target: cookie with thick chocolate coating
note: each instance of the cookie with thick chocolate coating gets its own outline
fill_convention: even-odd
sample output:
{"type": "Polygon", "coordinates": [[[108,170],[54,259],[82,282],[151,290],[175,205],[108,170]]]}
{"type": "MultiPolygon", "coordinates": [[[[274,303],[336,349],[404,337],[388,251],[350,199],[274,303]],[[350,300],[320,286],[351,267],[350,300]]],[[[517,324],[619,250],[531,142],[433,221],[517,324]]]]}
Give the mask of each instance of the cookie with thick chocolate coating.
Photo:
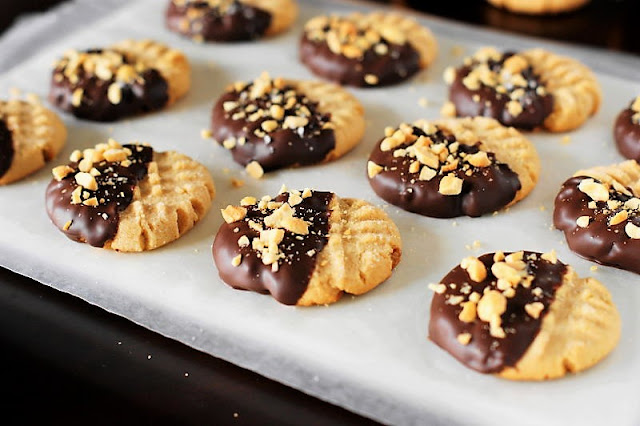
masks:
{"type": "Polygon", "coordinates": [[[532,15],[555,14],[572,11],[581,7],[588,3],[590,0],[487,0],[495,6],[506,9],[512,12],[532,15]]]}
{"type": "Polygon", "coordinates": [[[521,52],[509,52],[503,53],[491,47],[486,47],[475,53],[472,57],[466,58],[463,65],[456,69],[452,67],[447,68],[444,77],[449,87],[449,102],[443,110],[446,115],[492,117],[506,125],[528,130],[540,127],[552,132],[569,131],[581,126],[589,117],[598,111],[601,101],[601,89],[593,73],[585,66],[573,59],[557,55],[542,49],[534,49],[521,52]]]}
{"type": "Polygon", "coordinates": [[[284,189],[274,198],[267,196],[258,200],[252,197],[245,197],[238,206],[229,206],[222,211],[224,220],[214,240],[213,257],[222,280],[233,288],[271,294],[279,303],[302,306],[329,304],[337,301],[345,293],[359,295],[368,292],[386,280],[400,261],[401,253],[401,240],[397,227],[383,211],[361,200],[340,198],[333,193],[310,190],[297,191],[284,189]]]}
{"type": "Polygon", "coordinates": [[[618,151],[627,158],[640,161],[640,96],[637,96],[630,104],[628,108],[623,110],[618,116],[614,125],[614,137],[618,151]]]}
{"type": "Polygon", "coordinates": [[[433,62],[437,54],[437,41],[429,29],[420,25],[414,20],[395,13],[374,12],[369,14],[356,13],[346,16],[318,16],[307,22],[300,44],[300,59],[316,75],[343,85],[370,87],[394,84],[407,79],[433,62]]]}
{"type": "Polygon", "coordinates": [[[42,168],[45,164],[58,154],[66,142],[67,132],[65,125],[55,113],[42,106],[38,101],[28,101],[17,99],[13,99],[6,101],[0,99],[0,185],[4,185],[21,179],[42,168]]]}
{"type": "Polygon", "coordinates": [[[482,373],[494,374],[512,380],[542,380],[559,378],[571,372],[575,373],[593,366],[609,354],[616,347],[621,331],[620,316],[608,290],[597,280],[591,278],[581,279],[572,268],[557,259],[555,252],[542,254],[533,252],[521,251],[512,253],[497,252],[464,259],[438,283],[430,286],[435,293],[432,300],[429,327],[429,338],[467,367],[482,373]]]}
{"type": "Polygon", "coordinates": [[[563,184],[555,200],[554,219],[554,226],[563,232],[571,249],[578,254],[588,259],[602,264],[640,273],[640,197],[640,166],[634,159],[622,163],[578,171],[563,184]]]}
{"type": "Polygon", "coordinates": [[[447,218],[465,215],[475,217],[494,212],[519,201],[529,194],[537,182],[540,170],[540,160],[533,144],[514,128],[504,127],[494,119],[479,117],[429,121],[421,120],[412,124],[403,123],[397,128],[387,128],[384,137],[371,153],[367,166],[369,182],[376,193],[386,201],[408,211],[431,217],[447,218]]]}
{"type": "Polygon", "coordinates": [[[150,146],[137,143],[121,145],[112,139],[93,148],[72,152],[69,165],[59,166],[53,169],[53,178],[46,191],[46,210],[51,220],[68,238],[94,246],[124,252],[137,252],[155,249],[177,239],[195,226],[209,210],[215,191],[211,176],[205,167],[185,155],[174,152],[155,152],[150,146]]]}
{"type": "Polygon", "coordinates": [[[49,98],[51,103],[79,118],[96,121],[113,121],[139,114],[161,109],[173,103],[186,94],[190,87],[190,64],[184,54],[163,44],[150,40],[126,40],[103,49],[92,49],[84,51],[70,50],[56,63],[52,77],[49,98]]]}
{"type": "Polygon", "coordinates": [[[280,33],[289,29],[297,17],[298,13],[298,3],[294,0],[170,0],[166,13],[166,24],[169,29],[199,42],[227,42],[251,40],[280,33]]]}
{"type": "Polygon", "coordinates": [[[244,166],[251,165],[265,171],[269,171],[287,167],[309,165],[334,160],[352,149],[360,142],[365,130],[364,109],[357,99],[339,86],[322,82],[288,80],[281,78],[272,79],[266,72],[252,82],[238,82],[229,87],[214,105],[212,115],[212,137],[231,152],[235,161],[244,166]]]}

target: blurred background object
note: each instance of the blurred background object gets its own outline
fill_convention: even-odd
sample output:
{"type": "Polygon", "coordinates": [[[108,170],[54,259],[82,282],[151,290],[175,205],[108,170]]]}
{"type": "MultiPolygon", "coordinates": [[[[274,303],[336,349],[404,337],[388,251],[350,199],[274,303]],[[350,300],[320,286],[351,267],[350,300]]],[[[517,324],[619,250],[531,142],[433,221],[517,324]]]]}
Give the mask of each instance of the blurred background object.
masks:
{"type": "Polygon", "coordinates": [[[545,15],[562,13],[575,10],[587,4],[590,0],[487,0],[488,2],[497,7],[502,8],[515,13],[538,15],[545,15]]]}

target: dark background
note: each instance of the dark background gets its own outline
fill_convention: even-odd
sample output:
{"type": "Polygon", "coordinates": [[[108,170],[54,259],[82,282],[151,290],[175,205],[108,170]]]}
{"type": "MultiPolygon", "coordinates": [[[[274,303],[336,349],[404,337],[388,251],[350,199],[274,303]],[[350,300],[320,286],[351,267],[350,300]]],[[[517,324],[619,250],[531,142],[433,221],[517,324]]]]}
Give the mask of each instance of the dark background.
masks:
{"type": "MultiPolygon", "coordinates": [[[[72,425],[79,424],[273,424],[338,425],[375,424],[370,421],[165,338],[83,302],[0,268],[0,356],[2,424],[29,424],[46,419],[47,423],[72,425]]],[[[409,1],[393,2],[445,17],[515,32],[631,52],[640,53],[640,2],[633,0],[622,1],[598,0],[577,12],[551,17],[518,16],[494,8],[481,1],[409,1]]],[[[62,1],[58,0],[4,0],[0,14],[0,34],[21,13],[43,10],[62,1]]]]}

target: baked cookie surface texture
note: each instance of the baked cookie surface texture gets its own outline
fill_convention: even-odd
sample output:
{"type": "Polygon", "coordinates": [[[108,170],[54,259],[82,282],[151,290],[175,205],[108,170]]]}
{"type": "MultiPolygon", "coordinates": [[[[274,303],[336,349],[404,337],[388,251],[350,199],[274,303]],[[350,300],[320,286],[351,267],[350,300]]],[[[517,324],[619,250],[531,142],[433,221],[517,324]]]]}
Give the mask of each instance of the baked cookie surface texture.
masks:
{"type": "Polygon", "coordinates": [[[464,259],[444,277],[440,283],[429,285],[434,292],[429,325],[429,338],[467,367],[482,373],[488,373],[515,380],[541,380],[559,378],[570,372],[577,372],[593,366],[614,349],[620,337],[620,317],[608,291],[602,284],[592,278],[580,279],[573,269],[557,260],[555,252],[543,254],[525,251],[510,253],[497,252],[464,259]]]}
{"type": "Polygon", "coordinates": [[[449,113],[459,116],[483,116],[495,118],[503,124],[529,130],[540,127],[552,132],[559,132],[572,130],[580,126],[592,115],[598,111],[601,100],[601,89],[592,72],[585,66],[570,58],[560,56],[539,48],[516,53],[512,52],[503,53],[490,46],[479,50],[472,57],[466,58],[462,66],[456,69],[452,67],[447,68],[444,75],[445,82],[449,85],[449,113]]]}
{"type": "Polygon", "coordinates": [[[66,127],[56,114],[42,106],[40,103],[15,99],[5,101],[0,99],[0,186],[19,180],[40,169],[49,161],[56,156],[66,143],[67,133],[66,127]]]}
{"type": "Polygon", "coordinates": [[[300,59],[316,75],[343,85],[367,87],[390,85],[405,80],[433,62],[437,54],[437,42],[430,30],[420,25],[415,20],[396,14],[375,12],[366,15],[358,13],[346,16],[318,16],[307,22],[300,44],[300,59]]]}
{"type": "Polygon", "coordinates": [[[579,171],[563,184],[555,200],[554,221],[555,227],[563,232],[571,249],[578,254],[588,259],[602,264],[640,273],[640,198],[640,166],[634,159],[622,163],[579,171]]]}
{"type": "Polygon", "coordinates": [[[623,110],[618,116],[614,126],[614,138],[619,152],[627,158],[636,160],[640,160],[640,95],[633,100],[628,108],[623,110]]]}
{"type": "Polygon", "coordinates": [[[170,0],[166,13],[166,24],[169,29],[199,42],[222,42],[245,41],[276,34],[284,31],[291,27],[298,15],[298,6],[296,0],[170,0]]]}
{"type": "Polygon", "coordinates": [[[53,169],[53,178],[46,191],[46,210],[53,223],[70,239],[99,247],[126,252],[137,252],[155,249],[177,239],[192,228],[208,211],[215,193],[212,179],[205,167],[186,156],[175,152],[155,152],[150,146],[136,143],[121,145],[113,140],[92,148],[73,152],[68,165],[59,166],[53,169]]]}
{"type": "Polygon", "coordinates": [[[515,129],[505,127],[491,118],[470,118],[429,121],[421,120],[411,124],[402,123],[398,128],[386,128],[385,136],[371,153],[367,166],[367,172],[370,184],[376,193],[386,201],[408,211],[431,217],[447,218],[465,215],[475,217],[494,212],[519,201],[529,194],[537,182],[540,170],[539,158],[533,144],[515,129]]]}
{"type": "Polygon", "coordinates": [[[51,103],[79,118],[96,121],[112,121],[147,112],[158,110],[171,104],[186,94],[190,87],[190,65],[184,54],[163,44],[149,40],[126,40],[104,49],[92,49],[84,51],[70,50],[56,63],[52,77],[49,98],[51,103]]]}
{"type": "Polygon", "coordinates": [[[231,152],[235,161],[244,166],[257,162],[263,170],[269,171],[292,166],[301,166],[330,161],[343,155],[359,143],[365,131],[364,109],[357,99],[343,89],[333,84],[321,82],[287,80],[280,78],[272,79],[266,72],[252,82],[236,82],[217,100],[212,113],[212,137],[231,152]]]}
{"type": "Polygon", "coordinates": [[[343,293],[358,295],[370,291],[389,277],[401,258],[401,241],[397,227],[382,210],[358,199],[343,199],[332,193],[306,189],[302,191],[288,191],[284,187],[276,198],[266,196],[258,200],[252,197],[245,197],[238,206],[229,206],[221,211],[225,221],[221,226],[213,243],[213,257],[220,276],[224,282],[233,288],[271,294],[279,303],[302,306],[328,304],[338,301],[343,293]]]}

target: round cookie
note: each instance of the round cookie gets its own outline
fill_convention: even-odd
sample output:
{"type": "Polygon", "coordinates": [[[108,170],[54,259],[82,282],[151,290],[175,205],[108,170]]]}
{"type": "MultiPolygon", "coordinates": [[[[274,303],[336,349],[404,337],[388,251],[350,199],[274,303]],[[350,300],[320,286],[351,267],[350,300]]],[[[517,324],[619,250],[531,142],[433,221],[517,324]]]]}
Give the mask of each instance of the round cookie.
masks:
{"type": "Polygon", "coordinates": [[[421,120],[411,125],[402,123],[397,129],[387,128],[383,139],[376,146],[370,156],[367,166],[367,171],[370,184],[376,193],[386,201],[408,211],[431,217],[447,218],[465,215],[475,217],[496,211],[519,201],[529,194],[537,182],[540,170],[540,162],[534,145],[515,129],[505,127],[491,118],[470,118],[429,121],[421,120]]]}
{"type": "Polygon", "coordinates": [[[487,0],[494,6],[506,9],[512,12],[518,13],[535,15],[548,14],[554,14],[571,11],[579,8],[588,3],[590,0],[487,0]]]}
{"type": "Polygon", "coordinates": [[[18,180],[42,168],[46,162],[56,156],[66,143],[67,133],[66,127],[56,114],[42,106],[39,102],[35,102],[13,99],[6,101],[0,100],[0,185],[4,185],[18,180]]]}
{"type": "Polygon", "coordinates": [[[449,101],[443,109],[443,114],[462,116],[485,116],[495,118],[503,124],[529,130],[540,127],[552,132],[560,132],[572,130],[580,126],[592,115],[598,111],[601,100],[601,89],[594,75],[587,67],[572,59],[556,55],[542,49],[534,49],[517,53],[510,52],[502,53],[491,47],[478,50],[471,58],[466,58],[463,65],[456,69],[452,67],[447,68],[444,75],[445,82],[449,85],[449,101]]]}
{"type": "Polygon", "coordinates": [[[640,197],[640,166],[634,159],[622,163],[579,171],[563,184],[555,200],[554,221],[555,227],[564,232],[569,246],[576,253],[588,259],[602,264],[640,273],[640,197]]]}
{"type": "Polygon", "coordinates": [[[364,109],[356,98],[338,86],[322,82],[286,80],[281,78],[271,79],[268,73],[264,73],[252,83],[236,82],[222,95],[213,107],[212,118],[212,136],[231,152],[235,161],[244,166],[248,166],[251,174],[253,169],[269,171],[292,166],[301,166],[334,160],[352,149],[361,139],[365,130],[364,109]]]}
{"type": "Polygon", "coordinates": [[[206,41],[217,42],[245,41],[276,34],[284,31],[291,27],[298,15],[298,6],[296,0],[170,0],[166,14],[166,24],[169,29],[199,42],[206,41]]]}
{"type": "Polygon", "coordinates": [[[184,155],[174,152],[156,152],[149,146],[136,143],[121,145],[112,139],[108,143],[98,144],[95,148],[74,151],[70,158],[71,163],[53,168],[54,178],[46,189],[46,210],[53,223],[70,239],[99,247],[125,252],[140,252],[154,249],[176,240],[192,228],[209,211],[215,192],[212,178],[204,166],[184,155]]]}
{"type": "Polygon", "coordinates": [[[631,102],[629,107],[621,112],[618,116],[614,126],[614,138],[619,152],[627,158],[636,160],[640,160],[640,95],[631,102]]]}
{"type": "Polygon", "coordinates": [[[52,104],[83,119],[98,121],[113,121],[137,114],[158,110],[171,104],[186,94],[190,87],[190,65],[184,54],[163,44],[149,40],[126,40],[104,49],[92,49],[85,51],[69,50],[55,65],[52,77],[49,99],[52,104]]]}
{"type": "Polygon", "coordinates": [[[465,258],[443,278],[441,283],[429,286],[435,293],[432,300],[429,327],[429,339],[448,352],[464,365],[479,372],[493,374],[510,380],[542,380],[558,378],[570,372],[576,373],[595,365],[614,349],[620,337],[621,325],[619,314],[606,287],[593,278],[580,279],[573,268],[558,261],[554,252],[544,254],[521,251],[513,253],[500,252],[465,258]]]}
{"type": "Polygon", "coordinates": [[[288,191],[284,187],[275,199],[267,196],[259,200],[249,196],[243,199],[240,206],[229,206],[222,211],[224,220],[214,240],[213,257],[222,280],[233,288],[271,294],[279,303],[302,306],[329,304],[338,301],[343,293],[359,295],[368,292],[387,279],[400,261],[401,253],[401,240],[397,227],[383,211],[361,200],[339,198],[336,194],[306,189],[302,191],[288,191]]]}
{"type": "Polygon", "coordinates": [[[430,30],[420,25],[412,19],[391,13],[374,12],[366,15],[355,13],[344,17],[334,16],[318,16],[307,22],[300,44],[300,59],[316,75],[343,85],[368,87],[388,85],[403,81],[433,62],[437,54],[437,42],[430,30]]]}

